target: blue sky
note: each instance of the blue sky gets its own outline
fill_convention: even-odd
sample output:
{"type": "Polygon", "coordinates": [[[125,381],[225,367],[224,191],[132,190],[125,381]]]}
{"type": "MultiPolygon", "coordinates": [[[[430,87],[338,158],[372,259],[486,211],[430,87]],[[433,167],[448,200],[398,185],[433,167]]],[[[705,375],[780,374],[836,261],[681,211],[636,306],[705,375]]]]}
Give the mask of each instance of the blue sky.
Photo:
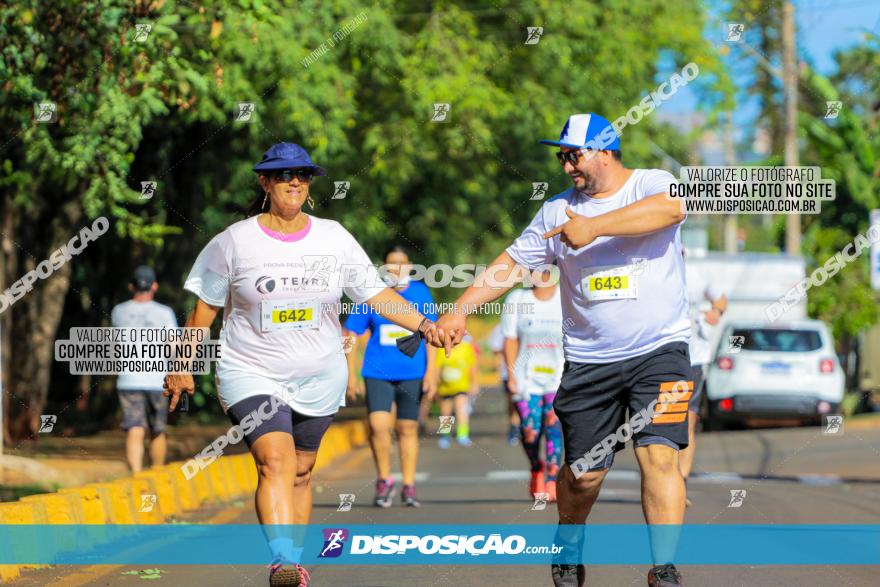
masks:
{"type": "Polygon", "coordinates": [[[833,51],[863,42],[864,29],[872,31],[876,34],[880,33],[880,0],[801,0],[795,2],[798,30],[798,38],[801,56],[808,56],[820,72],[827,74],[834,71],[833,51]]]}
{"type": "MultiPolygon", "coordinates": [[[[880,35],[880,0],[799,0],[795,2],[796,10],[798,51],[800,58],[812,63],[821,73],[830,74],[836,69],[833,55],[835,51],[863,42],[865,29],[880,35]]],[[[680,114],[693,112],[696,106],[696,96],[687,88],[663,106],[664,114],[680,114]]],[[[740,97],[740,105],[734,119],[749,119],[754,116],[755,106],[746,102],[740,97]]],[[[717,36],[723,34],[724,24],[707,27],[706,36],[714,43],[718,42],[717,36]]],[[[734,49],[727,63],[732,66],[747,58],[743,49],[734,49]]],[[[723,23],[726,19],[716,5],[708,9],[711,19],[723,23]]],[[[749,83],[747,79],[736,80],[741,88],[749,83]]],[[[736,69],[742,69],[744,65],[737,65],[736,69]]],[[[773,3],[782,0],[766,0],[773,3]]]]}
{"type": "MultiPolygon", "coordinates": [[[[798,52],[800,58],[809,62],[821,73],[828,74],[835,72],[834,52],[863,42],[866,29],[880,35],[880,0],[795,0],[798,52]]],[[[736,141],[740,140],[744,133],[750,133],[757,111],[756,100],[746,100],[745,89],[750,82],[750,76],[739,75],[733,79],[743,91],[738,97],[734,117],[736,141]]],[[[688,86],[678,93],[657,111],[663,119],[679,119],[696,111],[698,103],[695,93],[688,86]]],[[[718,37],[726,32],[724,13],[717,1],[707,8],[710,16],[709,23],[716,22],[717,26],[708,26],[704,35],[714,43],[719,43],[718,37]]],[[[732,71],[748,71],[750,58],[744,50],[735,48],[727,59],[732,71]]],[[[780,2],[783,0],[764,0],[768,2],[780,2]]]]}

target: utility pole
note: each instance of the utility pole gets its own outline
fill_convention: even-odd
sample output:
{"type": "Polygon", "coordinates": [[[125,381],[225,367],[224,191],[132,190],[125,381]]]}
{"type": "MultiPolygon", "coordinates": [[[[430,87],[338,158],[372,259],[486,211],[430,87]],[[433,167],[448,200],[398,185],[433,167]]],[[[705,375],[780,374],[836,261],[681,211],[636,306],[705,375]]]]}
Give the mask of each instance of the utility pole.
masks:
{"type": "MultiPolygon", "coordinates": [[[[797,129],[797,94],[798,78],[796,58],[794,7],[792,1],[786,1],[783,7],[782,37],[783,51],[784,116],[784,164],[790,167],[799,165],[799,161],[797,129]]],[[[801,250],[801,217],[797,214],[788,214],[786,220],[786,252],[790,255],[799,255],[801,250]]]]}
{"type": "MultiPolygon", "coordinates": [[[[727,112],[724,126],[723,139],[724,164],[727,166],[732,166],[736,165],[736,158],[733,135],[733,116],[732,112],[727,112]]],[[[728,254],[733,254],[737,252],[737,236],[738,220],[737,215],[733,214],[724,215],[724,251],[728,254]]]]}

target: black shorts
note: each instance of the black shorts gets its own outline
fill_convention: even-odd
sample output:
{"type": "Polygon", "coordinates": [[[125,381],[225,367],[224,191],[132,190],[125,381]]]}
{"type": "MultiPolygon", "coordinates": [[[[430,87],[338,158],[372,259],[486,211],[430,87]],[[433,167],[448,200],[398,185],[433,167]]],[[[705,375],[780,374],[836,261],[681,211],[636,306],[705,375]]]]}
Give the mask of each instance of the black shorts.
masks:
{"type": "Polygon", "coordinates": [[[366,398],[369,414],[378,411],[391,412],[393,403],[397,405],[396,419],[401,420],[418,420],[420,403],[422,398],[422,379],[416,379],[396,381],[390,381],[373,378],[365,378],[366,398]]]}
{"type": "MultiPolygon", "coordinates": [[[[251,432],[245,435],[245,440],[249,448],[261,436],[270,432],[281,431],[292,435],[296,450],[308,452],[313,452],[318,450],[322,438],[332,421],[335,415],[321,416],[307,416],[294,411],[288,404],[279,405],[276,412],[270,418],[261,421],[251,432]]],[[[263,406],[267,402],[271,402],[271,397],[267,395],[259,395],[243,399],[229,408],[227,414],[234,425],[238,426],[248,414],[257,413],[267,413],[263,406]]]]}
{"type": "Polygon", "coordinates": [[[615,452],[624,448],[626,439],[633,438],[636,446],[663,444],[677,449],[688,445],[687,416],[687,402],[692,392],[691,368],[687,342],[673,342],[638,357],[612,363],[574,363],[566,361],[553,408],[562,425],[566,464],[575,464],[576,473],[610,467],[615,452]],[[631,418],[627,427],[627,409],[631,418]]]}

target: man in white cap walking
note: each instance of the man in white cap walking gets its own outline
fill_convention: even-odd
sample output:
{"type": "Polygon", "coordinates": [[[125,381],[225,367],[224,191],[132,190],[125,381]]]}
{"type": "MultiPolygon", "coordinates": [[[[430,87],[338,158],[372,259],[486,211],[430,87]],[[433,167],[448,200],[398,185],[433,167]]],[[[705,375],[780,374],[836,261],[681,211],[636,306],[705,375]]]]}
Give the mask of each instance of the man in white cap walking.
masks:
{"type": "MultiPolygon", "coordinates": [[[[165,373],[127,373],[120,373],[117,382],[118,395],[123,413],[122,427],[126,432],[126,454],[129,467],[134,474],[143,470],[144,445],[147,429],[150,433],[150,463],[154,468],[165,464],[167,445],[165,429],[167,424],[168,399],[162,395],[165,373]]],[[[112,326],[135,328],[174,328],[178,326],[175,312],[169,307],[153,300],[158,287],[154,270],[148,266],[142,265],[135,269],[128,287],[132,294],[132,299],[114,306],[111,315],[112,326]]]]}
{"type": "Polygon", "coordinates": [[[553,407],[562,424],[565,461],[558,483],[559,541],[565,547],[552,566],[554,585],[571,587],[585,584],[582,553],[584,525],[615,454],[632,437],[642,477],[642,507],[650,530],[654,566],[648,574],[648,585],[655,587],[679,586],[681,577],[672,562],[685,507],[685,485],[679,468],[678,451],[687,445],[687,402],[692,384],[688,347],[690,324],[679,228],[686,216],[678,203],[668,198],[669,185],[676,180],[669,172],[653,169],[627,169],[621,163],[620,140],[610,123],[598,114],[575,114],[568,119],[558,141],[540,141],[561,147],[556,156],[575,185],[544,203],[522,235],[487,267],[486,274],[497,277],[471,286],[457,301],[457,310],[440,318],[438,328],[455,332],[455,342],[465,333],[467,311],[500,297],[523,277],[522,266],[532,270],[558,262],[563,310],[565,367],[553,407]]]}

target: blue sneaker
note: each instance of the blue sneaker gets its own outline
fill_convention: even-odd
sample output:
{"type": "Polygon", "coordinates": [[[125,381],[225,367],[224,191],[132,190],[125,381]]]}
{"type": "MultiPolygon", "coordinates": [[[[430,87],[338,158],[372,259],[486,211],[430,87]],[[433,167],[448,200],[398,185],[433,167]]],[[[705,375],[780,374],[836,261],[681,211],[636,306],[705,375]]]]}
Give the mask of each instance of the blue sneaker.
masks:
{"type": "Polygon", "coordinates": [[[508,436],[508,442],[510,446],[515,446],[519,443],[520,439],[519,428],[517,425],[511,425],[509,429],[508,436]]]}
{"type": "Polygon", "coordinates": [[[441,436],[438,440],[438,444],[439,448],[445,450],[450,448],[451,446],[451,441],[449,437],[447,436],[441,436]]]}
{"type": "Polygon", "coordinates": [[[459,437],[456,439],[458,444],[463,447],[472,447],[473,443],[469,437],[459,437]]]}

